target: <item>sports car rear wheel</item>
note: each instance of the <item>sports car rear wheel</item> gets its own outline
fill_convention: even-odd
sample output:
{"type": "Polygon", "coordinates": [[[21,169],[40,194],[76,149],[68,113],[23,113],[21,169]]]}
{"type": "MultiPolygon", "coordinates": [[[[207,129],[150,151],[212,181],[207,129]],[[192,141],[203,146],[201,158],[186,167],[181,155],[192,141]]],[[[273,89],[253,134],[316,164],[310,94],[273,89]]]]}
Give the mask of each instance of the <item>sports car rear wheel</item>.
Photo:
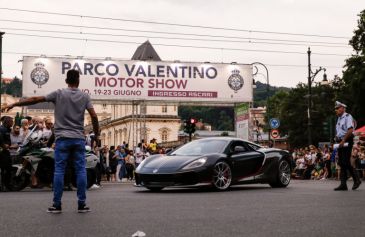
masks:
{"type": "Polygon", "coordinates": [[[215,189],[223,191],[228,189],[230,187],[232,180],[232,172],[230,167],[227,163],[223,161],[220,161],[216,163],[213,170],[213,185],[215,189]]]}
{"type": "Polygon", "coordinates": [[[291,172],[290,165],[287,160],[282,160],[279,162],[278,171],[275,181],[274,179],[270,184],[271,187],[275,188],[286,187],[289,185],[291,178],[291,172]]]}

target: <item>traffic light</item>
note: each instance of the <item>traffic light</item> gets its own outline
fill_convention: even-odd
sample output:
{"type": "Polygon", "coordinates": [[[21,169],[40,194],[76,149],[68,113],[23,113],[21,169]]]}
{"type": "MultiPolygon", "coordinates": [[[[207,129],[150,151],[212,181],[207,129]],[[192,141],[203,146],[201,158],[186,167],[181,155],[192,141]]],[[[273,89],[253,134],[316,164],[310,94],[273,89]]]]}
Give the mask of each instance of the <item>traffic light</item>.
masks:
{"type": "Polygon", "coordinates": [[[192,135],[196,130],[195,126],[196,128],[197,119],[193,118],[190,118],[184,121],[184,132],[188,134],[189,134],[189,139],[191,142],[191,137],[192,135]]]}
{"type": "Polygon", "coordinates": [[[190,129],[191,133],[194,133],[196,131],[196,127],[197,119],[193,118],[190,118],[190,124],[191,128],[190,129]]]}
{"type": "Polygon", "coordinates": [[[197,119],[193,118],[190,118],[190,123],[192,124],[196,124],[197,123],[197,119]]]}

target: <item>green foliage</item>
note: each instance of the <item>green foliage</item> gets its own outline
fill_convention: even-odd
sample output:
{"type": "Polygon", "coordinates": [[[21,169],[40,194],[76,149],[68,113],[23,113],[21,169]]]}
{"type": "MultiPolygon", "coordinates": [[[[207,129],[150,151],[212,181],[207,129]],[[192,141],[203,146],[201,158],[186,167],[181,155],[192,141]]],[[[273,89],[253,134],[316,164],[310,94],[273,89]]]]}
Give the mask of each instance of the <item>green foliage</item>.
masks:
{"type": "Polygon", "coordinates": [[[338,99],[347,104],[348,106],[348,110],[354,117],[357,121],[359,127],[365,125],[365,104],[364,100],[365,90],[365,9],[359,14],[358,27],[354,31],[354,35],[350,41],[350,45],[355,49],[356,54],[346,60],[346,69],[343,73],[343,83],[338,94],[338,99]]]}
{"type": "Polygon", "coordinates": [[[234,109],[229,107],[216,107],[194,106],[179,106],[179,110],[178,113],[182,120],[190,119],[191,117],[196,118],[200,121],[207,123],[211,125],[213,130],[221,130],[230,131],[234,130],[234,109]]]}
{"type": "Polygon", "coordinates": [[[1,91],[2,95],[3,93],[11,95],[15,97],[21,97],[22,95],[22,82],[19,78],[15,77],[12,81],[11,83],[7,84],[2,84],[1,91]]]}
{"type": "Polygon", "coordinates": [[[359,14],[358,27],[358,28],[354,30],[354,35],[350,41],[350,45],[351,45],[358,55],[365,55],[365,33],[364,35],[365,29],[365,10],[364,10],[359,14]]]}
{"type": "MultiPolygon", "coordinates": [[[[212,107],[194,106],[196,107],[188,106],[179,106],[179,116],[184,120],[190,117],[195,117],[199,120],[212,125],[212,130],[229,131],[234,130],[234,108],[224,107],[212,107]]],[[[256,82],[256,89],[254,89],[254,107],[262,106],[266,106],[267,92],[267,84],[256,82]]],[[[281,87],[274,87],[270,86],[270,96],[272,96],[278,91],[289,91],[289,88],[281,87]]]]}
{"type": "MultiPolygon", "coordinates": [[[[314,145],[321,141],[328,141],[334,137],[336,118],[333,110],[335,101],[338,100],[348,105],[347,111],[351,113],[357,121],[358,127],[365,125],[365,105],[364,101],[365,89],[365,9],[359,14],[358,27],[354,31],[354,35],[350,41],[350,45],[354,48],[356,54],[347,59],[343,74],[343,78],[335,77],[331,82],[331,86],[326,86],[314,85],[312,89],[312,139],[314,145]]],[[[289,135],[289,142],[292,147],[303,146],[307,146],[307,122],[308,124],[307,100],[308,88],[306,84],[299,84],[297,87],[286,93],[279,92],[269,99],[269,117],[277,117],[281,120],[280,133],[289,135]]]]}
{"type": "MultiPolygon", "coordinates": [[[[267,84],[262,83],[258,81],[256,83],[256,87],[254,90],[254,107],[262,107],[266,106],[267,96],[268,95],[267,90],[267,84]]],[[[269,86],[269,97],[271,97],[279,91],[288,91],[289,89],[290,88],[283,87],[279,87],[269,86]]]]}
{"type": "MultiPolygon", "coordinates": [[[[298,84],[297,87],[287,92],[280,91],[272,97],[270,98],[269,103],[270,108],[269,113],[269,117],[278,117],[281,121],[280,131],[282,135],[289,135],[289,142],[293,147],[308,146],[307,141],[308,131],[307,127],[308,121],[308,87],[304,84],[298,84]]],[[[329,141],[333,133],[334,126],[328,127],[328,124],[333,125],[334,115],[333,106],[334,108],[335,88],[328,86],[322,86],[318,84],[312,87],[312,138],[313,144],[318,144],[318,142],[329,141]],[[326,125],[328,130],[324,129],[326,125]]]]}

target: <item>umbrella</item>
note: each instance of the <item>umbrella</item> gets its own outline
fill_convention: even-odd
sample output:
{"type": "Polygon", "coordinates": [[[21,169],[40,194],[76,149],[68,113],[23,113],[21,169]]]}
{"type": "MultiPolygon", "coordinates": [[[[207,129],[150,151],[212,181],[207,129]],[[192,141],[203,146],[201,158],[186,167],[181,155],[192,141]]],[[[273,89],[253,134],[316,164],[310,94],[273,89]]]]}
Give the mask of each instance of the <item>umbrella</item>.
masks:
{"type": "Polygon", "coordinates": [[[364,126],[360,128],[356,130],[355,129],[355,134],[360,135],[365,135],[365,126],[364,126]]]}

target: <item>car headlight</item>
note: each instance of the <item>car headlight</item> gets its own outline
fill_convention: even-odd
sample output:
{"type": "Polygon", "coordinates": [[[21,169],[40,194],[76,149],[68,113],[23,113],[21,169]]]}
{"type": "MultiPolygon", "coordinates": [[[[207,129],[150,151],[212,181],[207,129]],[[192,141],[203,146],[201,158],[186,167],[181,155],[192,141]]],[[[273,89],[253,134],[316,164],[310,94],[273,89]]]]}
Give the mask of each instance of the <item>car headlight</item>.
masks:
{"type": "Polygon", "coordinates": [[[202,166],[206,163],[207,159],[207,157],[203,157],[193,161],[182,168],[182,170],[185,170],[197,168],[202,166]]]}

